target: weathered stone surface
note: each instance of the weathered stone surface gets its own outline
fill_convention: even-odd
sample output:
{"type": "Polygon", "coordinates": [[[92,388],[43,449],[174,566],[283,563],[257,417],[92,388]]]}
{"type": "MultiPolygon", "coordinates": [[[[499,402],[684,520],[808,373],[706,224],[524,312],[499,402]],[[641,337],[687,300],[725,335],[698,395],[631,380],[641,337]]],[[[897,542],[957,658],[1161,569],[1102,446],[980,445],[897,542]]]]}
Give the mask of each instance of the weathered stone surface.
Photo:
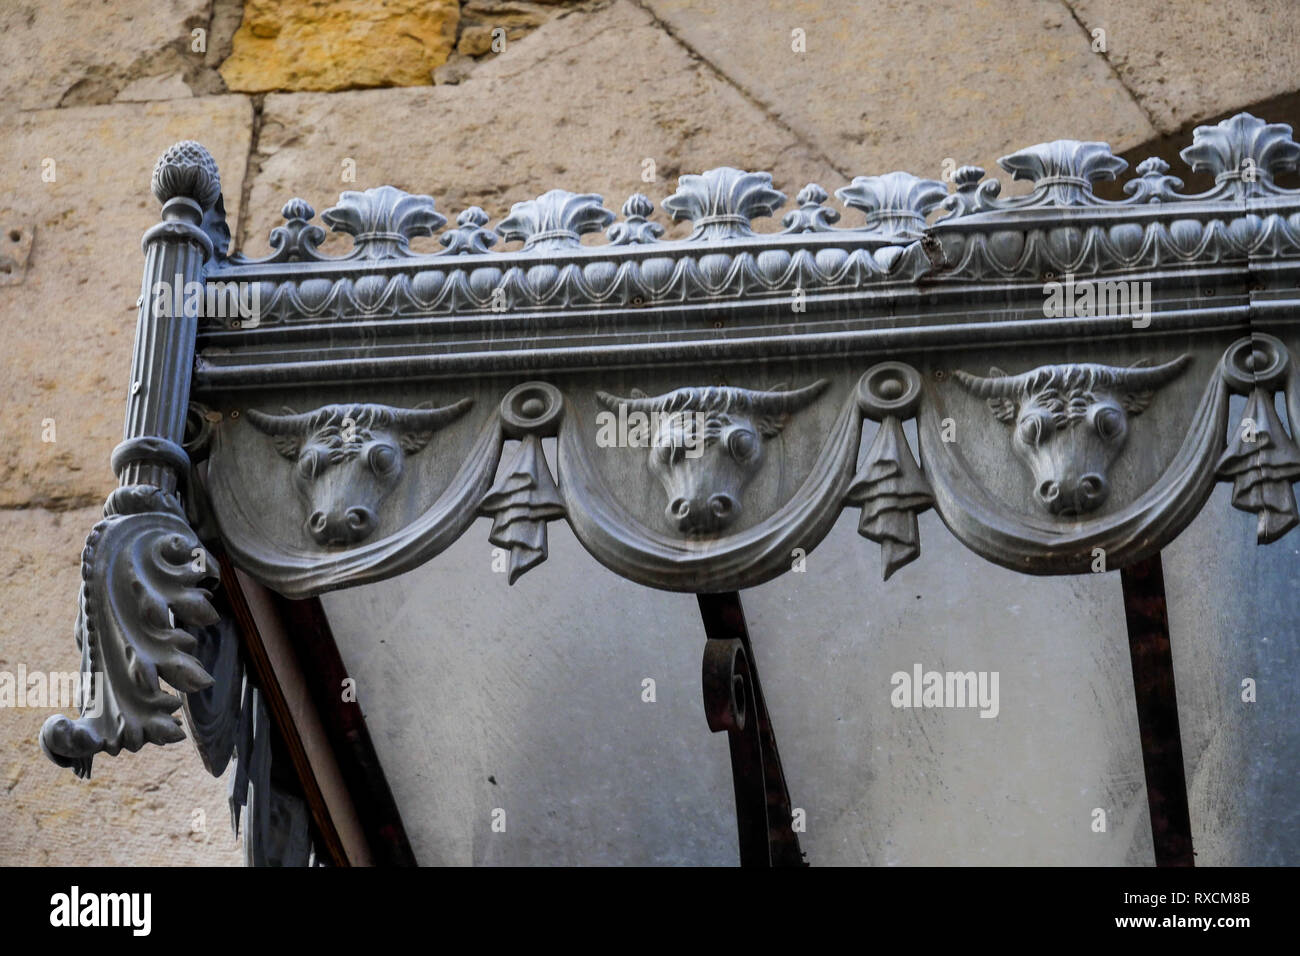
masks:
{"type": "Polygon", "coordinates": [[[476,65],[475,59],[457,52],[453,52],[445,62],[433,71],[434,82],[438,85],[456,85],[470,75],[476,65]]]}
{"type": "MultiPolygon", "coordinates": [[[[480,205],[498,222],[512,205],[556,187],[603,194],[606,207],[617,211],[629,193],[644,192],[657,202],[673,192],[678,175],[726,164],[773,171],[777,186],[792,196],[809,180],[823,180],[828,188],[842,184],[834,170],[663,33],[643,10],[628,1],[595,12],[563,14],[499,55],[487,58],[459,86],[267,96],[251,194],[247,252],[263,249],[270,229],[281,222],[279,210],[289,197],[300,194],[320,210],[333,203],[340,191],[386,184],[433,195],[449,220],[469,205],[480,205]],[[348,158],[355,162],[355,181],[342,181],[348,158]]],[[[759,230],[780,229],[778,217],[756,222],[759,230]]],[[[438,250],[433,238],[416,240],[412,247],[438,250]]],[[[689,234],[689,223],[677,223],[669,236],[689,234]]],[[[334,236],[329,242],[336,249],[347,248],[346,240],[334,236]]]]}
{"type": "Polygon", "coordinates": [[[1297,89],[1300,72],[1300,7],[1289,0],[1242,0],[1232,3],[1168,3],[1161,0],[1065,0],[1088,31],[1105,30],[1106,56],[1160,131],[1168,134],[1190,123],[1229,113],[1297,89]]]}
{"type": "Polygon", "coordinates": [[[279,90],[337,90],[367,87],[429,85],[432,71],[444,62],[455,44],[459,9],[457,0],[393,0],[379,5],[363,0],[322,3],[310,0],[247,0],[242,23],[233,40],[233,52],[219,69],[230,90],[252,92],[279,90]]]}
{"type": "Polygon", "coordinates": [[[192,29],[209,29],[211,0],[178,0],[165,4],[143,0],[116,0],[111,4],[88,5],[84,0],[21,0],[0,5],[0,59],[6,66],[0,81],[0,109],[39,109],[48,107],[108,103],[133,80],[179,73],[194,76],[205,68],[205,54],[192,50],[192,29]]]}
{"type": "Polygon", "coordinates": [[[7,342],[0,360],[0,445],[0,506],[86,504],[102,498],[114,485],[108,457],[122,436],[122,424],[143,264],[139,237],[158,220],[158,206],[148,187],[153,164],[166,147],[181,139],[200,138],[220,164],[228,212],[237,217],[251,130],[251,106],[245,98],[234,96],[9,114],[0,142],[0,243],[9,243],[11,229],[35,233],[22,282],[0,286],[0,306],[7,342]],[[53,420],[53,442],[43,440],[47,420],[53,420]]]}
{"type": "MultiPolygon", "coordinates": [[[[0,773],[0,864],[4,866],[169,865],[241,866],[242,854],[229,826],[225,781],[210,777],[189,742],[96,760],[92,779],[84,782],[47,760],[36,741],[43,721],[53,713],[76,713],[73,707],[0,707],[0,751],[6,755],[0,773]]],[[[0,671],[10,675],[77,671],[80,660],[72,636],[80,579],[80,553],[84,535],[100,517],[99,508],[84,508],[65,513],[36,510],[0,510],[0,636],[0,671]]]]}
{"type": "MultiPolygon", "coordinates": [[[[526,0],[470,0],[462,5],[460,33],[457,43],[457,53],[473,57],[493,52],[503,52],[499,41],[497,50],[493,50],[494,31],[502,29],[506,46],[551,19],[565,6],[576,6],[575,0],[550,0],[546,2],[530,2],[526,0]]],[[[495,34],[495,39],[502,40],[502,34],[495,34]]]]}
{"type": "Polygon", "coordinates": [[[115,96],[115,102],[141,102],[191,97],[193,93],[180,73],[175,74],[145,77],[132,81],[115,96]]]}
{"type": "Polygon", "coordinates": [[[785,0],[760,0],[746,4],[699,3],[694,0],[645,0],[676,36],[755,98],[846,174],[878,173],[898,169],[938,179],[947,158],[997,171],[996,158],[1031,144],[1062,138],[1107,140],[1118,152],[1151,137],[1155,131],[1063,5],[1030,0],[972,4],[899,0],[791,5],[785,0]],[[793,51],[801,29],[806,53],[793,51]]]}

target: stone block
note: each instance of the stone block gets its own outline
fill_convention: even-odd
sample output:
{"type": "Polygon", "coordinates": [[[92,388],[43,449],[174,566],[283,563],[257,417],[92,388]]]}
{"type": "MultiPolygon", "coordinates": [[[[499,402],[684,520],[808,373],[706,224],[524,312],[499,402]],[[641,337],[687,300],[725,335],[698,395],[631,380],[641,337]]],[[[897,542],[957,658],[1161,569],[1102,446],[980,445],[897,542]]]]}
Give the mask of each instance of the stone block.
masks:
{"type": "Polygon", "coordinates": [[[460,10],[457,0],[392,0],[380,5],[360,0],[324,4],[310,0],[247,0],[242,24],[234,35],[231,55],[219,69],[230,90],[248,92],[280,90],[337,90],[368,87],[429,85],[433,70],[442,64],[454,47],[460,10]]]}
{"type": "Polygon", "coordinates": [[[251,135],[252,111],[247,98],[228,96],[17,113],[0,119],[6,127],[0,145],[0,249],[32,237],[22,281],[0,285],[0,311],[6,331],[6,346],[0,360],[0,442],[7,451],[0,463],[0,506],[29,505],[63,507],[100,500],[116,484],[108,464],[112,448],[120,442],[144,259],[138,240],[159,219],[159,208],[148,187],[156,158],[174,141],[199,138],[219,161],[229,217],[236,218],[251,135]]]}
{"type": "Polygon", "coordinates": [[[1229,4],[1203,3],[1168,3],[1161,0],[1066,0],[1091,36],[1102,29],[1107,58],[1161,133],[1173,133],[1187,125],[1234,112],[1295,90],[1300,69],[1300,7],[1289,0],[1242,0],[1229,4]]]}
{"type": "Polygon", "coordinates": [[[954,4],[945,0],[870,0],[851,4],[823,2],[792,5],[782,0],[734,4],[688,0],[646,0],[672,33],[847,175],[876,174],[898,169],[937,179],[945,171],[944,159],[976,164],[1007,179],[994,160],[1028,145],[1060,138],[1108,140],[1117,152],[1150,139],[1156,132],[1101,55],[1091,52],[1089,38],[1063,5],[1030,0],[954,4]]]}
{"type": "MultiPolygon", "coordinates": [[[[790,199],[809,179],[822,180],[828,190],[845,184],[827,164],[664,33],[642,9],[627,1],[597,11],[562,14],[501,54],[485,58],[460,85],[326,94],[277,94],[266,97],[250,202],[248,253],[265,249],[270,229],[281,222],[280,209],[292,195],[306,198],[320,213],[343,191],[392,184],[411,192],[432,194],[449,221],[469,205],[483,206],[494,222],[504,218],[512,204],[554,188],[603,194],[606,206],[617,212],[629,194],[642,191],[657,203],[675,191],[677,176],[724,164],[771,171],[790,199]]],[[[441,248],[434,237],[414,241],[413,248],[435,251],[441,248]]],[[[779,217],[756,222],[759,231],[779,230],[779,217]]],[[[689,234],[688,223],[669,228],[669,237],[689,234]]],[[[347,249],[346,240],[332,237],[326,248],[347,249]]],[[[668,226],[668,217],[659,209],[654,217],[668,226]]]]}

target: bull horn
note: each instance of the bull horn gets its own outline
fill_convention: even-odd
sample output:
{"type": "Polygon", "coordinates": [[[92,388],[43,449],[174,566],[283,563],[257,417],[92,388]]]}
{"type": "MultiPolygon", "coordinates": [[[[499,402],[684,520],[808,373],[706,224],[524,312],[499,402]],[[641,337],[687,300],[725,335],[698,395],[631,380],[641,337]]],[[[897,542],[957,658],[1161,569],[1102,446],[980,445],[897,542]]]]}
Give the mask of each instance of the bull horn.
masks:
{"type": "Polygon", "coordinates": [[[1018,394],[1033,373],[1029,372],[1013,375],[1009,375],[996,368],[991,368],[992,375],[988,377],[974,375],[961,370],[955,370],[953,374],[957,382],[970,393],[979,398],[1004,398],[1018,394]]]}
{"type": "Polygon", "coordinates": [[[1169,362],[1156,366],[1148,366],[1149,360],[1141,360],[1133,366],[1116,371],[1116,384],[1139,391],[1151,391],[1167,383],[1181,373],[1191,360],[1190,354],[1184,354],[1169,362]]]}
{"type": "Polygon", "coordinates": [[[616,410],[621,406],[626,406],[629,411],[651,412],[663,409],[668,396],[653,396],[637,395],[629,397],[621,397],[599,390],[595,393],[598,400],[610,410],[616,410]]]}
{"type": "Polygon", "coordinates": [[[793,413],[805,407],[821,394],[829,384],[828,380],[821,379],[803,388],[795,390],[774,390],[749,392],[745,396],[754,412],[763,415],[777,415],[793,413]]]}
{"type": "Polygon", "coordinates": [[[463,415],[472,403],[472,399],[464,398],[454,403],[438,408],[391,408],[394,424],[402,429],[412,431],[435,431],[463,415]]]}
{"type": "Polygon", "coordinates": [[[270,436],[301,434],[308,426],[315,413],[298,413],[286,406],[283,411],[287,414],[276,415],[249,408],[245,413],[248,421],[261,432],[270,436]]]}

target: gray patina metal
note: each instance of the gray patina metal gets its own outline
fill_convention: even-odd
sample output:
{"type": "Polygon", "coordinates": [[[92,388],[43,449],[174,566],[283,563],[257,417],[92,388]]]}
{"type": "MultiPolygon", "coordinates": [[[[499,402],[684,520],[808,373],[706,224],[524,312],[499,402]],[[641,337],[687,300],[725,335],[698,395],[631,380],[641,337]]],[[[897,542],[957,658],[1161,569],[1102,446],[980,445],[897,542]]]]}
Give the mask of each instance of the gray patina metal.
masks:
{"type": "Polygon", "coordinates": [[[665,242],[648,197],[633,194],[617,219],[597,195],[556,190],[515,206],[493,231],[482,209],[463,210],[430,255],[410,247],[447,224],[432,198],[387,187],[345,193],[321,220],[354,240],[346,255],[325,256],[311,206],[292,199],[263,259],[229,251],[216,165],[197,143],[180,143],[161,157],[152,180],[163,221],[145,235],[146,266],[124,441],[112,458],[120,483],[86,545],[78,636],[85,670],[106,673],[102,717],[51,718],[40,739],[53,760],[87,775],[93,755],[181,739],[176,697],[159,689],[160,678],[192,698],[214,682],[196,654],[196,629],[214,625],[215,570],[193,528],[199,510],[240,568],[279,593],[298,598],[390,577],[437,556],[481,514],[492,516],[491,543],[510,551],[510,582],[546,558],[546,522],[566,518],[583,545],[610,570],[654,589],[725,593],[771,580],[817,546],[844,507],[861,507],[861,534],[881,546],[885,577],[920,553],[916,515],[933,506],[957,538],[985,559],[1032,574],[1084,573],[1131,564],[1156,553],[1190,523],[1217,481],[1232,482],[1234,506],[1257,515],[1259,543],[1275,541],[1300,522],[1292,486],[1300,473],[1300,450],[1274,408],[1280,393],[1291,424],[1300,416],[1295,366],[1300,268],[1300,194],[1274,182],[1300,162],[1290,128],[1245,114],[1196,131],[1181,156],[1215,185],[1191,196],[1160,159],[1141,162],[1119,201],[1097,197],[1092,186],[1126,169],[1105,143],[1059,141],[1027,148],[999,162],[1032,190],[1006,199],[978,167],[957,169],[953,186],[901,172],[859,177],[838,191],[848,226],[818,184],[804,186],[780,233],[755,234],[752,220],[776,214],[787,200],[766,174],[723,168],[683,178],[662,209],[693,226],[688,239],[665,242]],[[171,315],[157,282],[236,285],[262,305],[258,316],[171,315]],[[676,412],[644,441],[598,442],[601,412],[676,412]],[[551,475],[540,442],[558,439],[558,475],[551,475]],[[517,442],[509,470],[495,480],[505,443],[517,442]],[[864,421],[880,425],[859,465],[864,421]],[[1247,397],[1240,421],[1230,421],[1230,395],[1247,397]],[[690,458],[677,446],[696,436],[704,453],[690,458]],[[902,427],[915,418],[919,464],[902,427]],[[584,245],[582,236],[604,231],[608,242],[584,245]]]}

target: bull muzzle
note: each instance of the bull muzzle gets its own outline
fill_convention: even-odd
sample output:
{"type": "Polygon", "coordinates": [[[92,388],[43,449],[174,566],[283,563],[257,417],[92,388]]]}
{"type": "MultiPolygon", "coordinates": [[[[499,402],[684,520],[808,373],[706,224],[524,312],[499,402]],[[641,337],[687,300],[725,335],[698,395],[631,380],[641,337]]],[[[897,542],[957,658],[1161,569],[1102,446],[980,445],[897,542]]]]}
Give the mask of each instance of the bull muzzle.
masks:
{"type": "Polygon", "coordinates": [[[1109,483],[1104,475],[1093,472],[1078,477],[1059,480],[1044,480],[1035,490],[1035,495],[1041,505],[1054,515],[1063,516],[1079,515],[1098,509],[1109,496],[1109,483]]]}
{"type": "Polygon", "coordinates": [[[372,509],[362,506],[354,506],[344,509],[339,509],[328,511],[314,510],[307,520],[307,529],[313,540],[322,545],[348,545],[357,543],[369,537],[376,527],[377,517],[372,509]]]}
{"type": "Polygon", "coordinates": [[[665,514],[669,522],[679,531],[686,534],[710,534],[721,530],[733,522],[740,511],[740,504],[737,498],[727,493],[716,493],[706,496],[676,497],[666,507],[665,514]]]}

